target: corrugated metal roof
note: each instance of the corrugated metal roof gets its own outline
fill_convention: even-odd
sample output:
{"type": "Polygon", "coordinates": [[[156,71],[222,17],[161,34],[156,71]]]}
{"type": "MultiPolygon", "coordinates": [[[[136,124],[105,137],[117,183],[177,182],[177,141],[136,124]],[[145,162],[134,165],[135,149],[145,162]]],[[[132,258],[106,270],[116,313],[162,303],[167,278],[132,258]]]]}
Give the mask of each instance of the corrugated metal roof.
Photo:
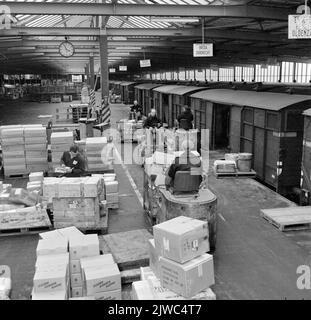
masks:
{"type": "Polygon", "coordinates": [[[305,110],[303,114],[309,116],[311,116],[311,108],[306,110],[305,110]]]}
{"type": "Polygon", "coordinates": [[[142,89],[151,89],[161,86],[161,84],[149,83],[145,83],[135,86],[135,88],[142,89]]]}
{"type": "Polygon", "coordinates": [[[121,82],[120,85],[122,86],[126,86],[137,83],[135,82],[121,82]]]}
{"type": "Polygon", "coordinates": [[[155,91],[163,93],[168,93],[168,91],[170,91],[179,87],[181,86],[179,85],[165,85],[158,87],[152,90],[155,91]]]}
{"type": "Polygon", "coordinates": [[[198,92],[191,95],[192,98],[197,98],[217,103],[225,104],[230,105],[247,106],[256,108],[272,110],[277,111],[292,105],[305,101],[309,102],[311,107],[311,96],[305,95],[293,95],[281,93],[261,92],[256,92],[239,90],[221,89],[212,89],[198,92]]]}
{"type": "Polygon", "coordinates": [[[178,95],[183,95],[189,93],[193,91],[197,91],[205,89],[204,87],[188,86],[181,86],[172,89],[166,93],[178,95]]]}

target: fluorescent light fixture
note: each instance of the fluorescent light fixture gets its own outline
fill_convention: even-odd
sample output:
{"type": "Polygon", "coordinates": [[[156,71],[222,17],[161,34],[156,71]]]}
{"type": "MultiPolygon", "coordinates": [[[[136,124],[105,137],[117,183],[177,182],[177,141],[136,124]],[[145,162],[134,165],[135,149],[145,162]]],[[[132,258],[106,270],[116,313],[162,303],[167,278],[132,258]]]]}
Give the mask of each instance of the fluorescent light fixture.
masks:
{"type": "Polygon", "coordinates": [[[127,37],[119,36],[114,36],[110,39],[112,40],[117,41],[127,41],[127,37]]]}
{"type": "Polygon", "coordinates": [[[27,50],[34,50],[37,48],[35,47],[28,47],[24,46],[26,47],[12,47],[5,49],[8,51],[19,51],[24,50],[22,51],[27,50]]]}
{"type": "Polygon", "coordinates": [[[110,52],[112,53],[108,53],[109,58],[111,56],[128,56],[131,54],[127,52],[110,52]]]}
{"type": "Polygon", "coordinates": [[[22,56],[44,56],[44,53],[24,53],[22,54],[20,55],[22,56]]]}
{"type": "Polygon", "coordinates": [[[123,46],[125,47],[116,47],[115,50],[139,50],[143,49],[140,47],[136,47],[132,46],[134,47],[131,47],[127,46],[129,47],[123,46]]]}
{"type": "Polygon", "coordinates": [[[197,18],[192,18],[174,17],[151,17],[150,20],[152,22],[169,22],[184,23],[199,22],[199,19],[197,18]]]}

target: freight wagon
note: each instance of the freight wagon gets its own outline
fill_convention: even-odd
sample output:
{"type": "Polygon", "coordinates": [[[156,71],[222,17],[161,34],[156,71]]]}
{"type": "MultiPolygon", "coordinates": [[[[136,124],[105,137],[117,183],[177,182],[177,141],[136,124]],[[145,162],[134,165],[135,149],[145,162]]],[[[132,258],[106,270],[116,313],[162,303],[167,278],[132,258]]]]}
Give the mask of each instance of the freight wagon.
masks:
{"type": "Polygon", "coordinates": [[[124,104],[132,104],[134,101],[134,88],[137,83],[135,82],[121,82],[120,85],[121,99],[124,104]]]}
{"type": "Polygon", "coordinates": [[[303,130],[303,111],[311,107],[311,97],[306,95],[293,95],[281,93],[259,92],[224,89],[212,89],[198,92],[191,95],[191,107],[194,113],[198,112],[200,116],[195,116],[195,127],[199,129],[206,128],[210,130],[210,149],[217,149],[226,147],[232,152],[245,152],[253,154],[253,168],[257,172],[258,178],[281,194],[286,195],[292,193],[294,188],[300,186],[300,166],[302,154],[303,130]]]}
{"type": "Polygon", "coordinates": [[[151,109],[154,107],[153,100],[153,94],[154,92],[155,91],[151,90],[157,87],[162,86],[162,84],[150,83],[144,83],[135,86],[135,100],[137,100],[139,105],[143,107],[143,112],[146,116],[147,115],[149,114],[151,109]]]}

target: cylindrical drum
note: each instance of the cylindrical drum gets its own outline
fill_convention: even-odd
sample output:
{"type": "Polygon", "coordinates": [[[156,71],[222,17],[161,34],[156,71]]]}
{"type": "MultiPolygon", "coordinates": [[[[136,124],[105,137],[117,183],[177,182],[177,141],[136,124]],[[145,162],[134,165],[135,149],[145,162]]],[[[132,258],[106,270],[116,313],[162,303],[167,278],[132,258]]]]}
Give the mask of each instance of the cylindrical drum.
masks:
{"type": "Polygon", "coordinates": [[[239,154],[238,163],[238,170],[242,172],[247,172],[251,171],[252,155],[251,153],[241,153],[239,154]]]}

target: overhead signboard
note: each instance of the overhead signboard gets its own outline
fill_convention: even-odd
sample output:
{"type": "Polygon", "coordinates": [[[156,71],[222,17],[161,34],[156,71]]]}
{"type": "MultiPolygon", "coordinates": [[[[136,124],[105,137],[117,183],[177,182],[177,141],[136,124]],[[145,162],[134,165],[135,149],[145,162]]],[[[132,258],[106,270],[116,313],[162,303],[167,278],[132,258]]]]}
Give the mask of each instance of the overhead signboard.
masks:
{"type": "Polygon", "coordinates": [[[288,20],[288,38],[291,39],[310,39],[311,37],[311,15],[309,14],[303,14],[301,15],[289,15],[288,20]]]}
{"type": "Polygon", "coordinates": [[[127,66],[123,65],[122,67],[121,64],[119,67],[119,71],[127,71],[127,66]]]}
{"type": "Polygon", "coordinates": [[[196,57],[212,57],[213,55],[213,44],[211,43],[197,43],[193,44],[193,56],[196,57]]]}
{"type": "Polygon", "coordinates": [[[151,63],[150,59],[146,59],[144,60],[140,60],[140,66],[141,68],[146,67],[151,67],[151,63]]]}
{"type": "Polygon", "coordinates": [[[111,73],[115,73],[116,71],[116,69],[114,68],[110,68],[109,71],[111,73]]]}

